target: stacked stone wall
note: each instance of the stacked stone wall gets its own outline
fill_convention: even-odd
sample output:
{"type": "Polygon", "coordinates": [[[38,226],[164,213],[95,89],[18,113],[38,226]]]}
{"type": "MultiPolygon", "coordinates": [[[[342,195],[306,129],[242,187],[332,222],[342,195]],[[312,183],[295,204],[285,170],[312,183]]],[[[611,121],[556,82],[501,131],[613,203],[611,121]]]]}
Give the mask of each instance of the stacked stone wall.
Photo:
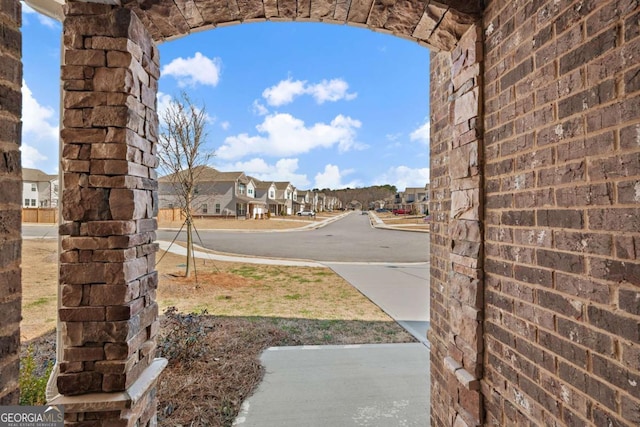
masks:
{"type": "Polygon", "coordinates": [[[483,298],[482,249],[482,177],[480,164],[482,148],[481,113],[481,70],[482,46],[479,27],[474,26],[461,37],[453,51],[432,55],[431,94],[432,128],[431,151],[431,206],[432,218],[431,241],[431,326],[428,337],[431,343],[432,415],[435,425],[471,426],[481,423],[483,414],[480,381],[482,374],[482,320],[483,298]]]}
{"type": "Polygon", "coordinates": [[[451,206],[450,181],[448,173],[450,148],[453,134],[449,120],[449,98],[452,94],[450,70],[450,54],[432,52],[430,64],[430,121],[431,125],[430,148],[430,204],[429,209],[431,216],[430,245],[430,327],[428,334],[430,345],[431,413],[432,425],[445,426],[450,416],[450,408],[453,408],[453,397],[448,393],[444,367],[444,360],[447,355],[447,340],[449,328],[448,293],[448,280],[451,269],[449,259],[450,238],[448,234],[449,216],[451,206]]]}
{"type": "Polygon", "coordinates": [[[640,426],[640,7],[637,1],[513,1],[496,0],[487,2],[483,25],[485,41],[484,85],[485,129],[485,343],[483,391],[487,425],[593,425],[640,426]]]}
{"type": "MultiPolygon", "coordinates": [[[[57,380],[58,391],[66,396],[94,393],[122,392],[132,387],[153,362],[156,348],[155,337],[158,327],[158,308],[155,298],[158,279],[155,267],[156,242],[155,238],[157,206],[156,155],[157,129],[156,96],[159,73],[159,58],[157,48],[136,16],[126,9],[93,3],[69,2],[65,7],[63,64],[62,69],[63,97],[62,161],[63,179],[60,269],[61,305],[59,315],[63,330],[63,347],[57,380]]],[[[61,400],[66,406],[65,418],[69,425],[146,425],[155,419],[155,392],[152,386],[146,394],[123,404],[126,409],[90,404],[81,399],[61,400]]]]}
{"type": "Polygon", "coordinates": [[[0,312],[2,316],[0,323],[0,405],[14,405],[18,403],[19,395],[18,386],[21,304],[21,208],[22,186],[20,146],[21,136],[21,91],[22,69],[21,59],[22,45],[20,28],[21,22],[21,2],[10,0],[1,0],[0,5],[0,236],[0,312]]]}

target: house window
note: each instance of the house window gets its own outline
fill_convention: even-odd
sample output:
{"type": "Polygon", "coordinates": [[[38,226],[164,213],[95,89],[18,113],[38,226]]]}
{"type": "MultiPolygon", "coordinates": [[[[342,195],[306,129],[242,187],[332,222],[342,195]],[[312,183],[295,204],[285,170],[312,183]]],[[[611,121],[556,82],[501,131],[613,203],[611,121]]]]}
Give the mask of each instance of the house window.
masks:
{"type": "Polygon", "coordinates": [[[218,203],[216,203],[215,206],[215,212],[216,214],[220,214],[221,212],[221,205],[218,203]]]}
{"type": "Polygon", "coordinates": [[[58,184],[54,184],[54,190],[52,190],[56,193],[58,193],[59,189],[59,188],[58,184]]]}
{"type": "Polygon", "coordinates": [[[37,203],[36,199],[31,199],[31,205],[32,207],[36,207],[36,201],[37,203]]]}
{"type": "Polygon", "coordinates": [[[273,191],[270,191],[269,194],[269,198],[274,199],[275,197],[275,195],[273,191]]]}
{"type": "Polygon", "coordinates": [[[239,185],[238,189],[238,193],[241,195],[244,195],[245,193],[245,187],[246,189],[245,185],[239,185]]]}
{"type": "Polygon", "coordinates": [[[31,185],[31,191],[33,192],[37,191],[37,185],[33,183],[31,185]]]}
{"type": "Polygon", "coordinates": [[[168,206],[169,209],[173,209],[174,208],[174,204],[173,203],[169,203],[168,206]]]}
{"type": "Polygon", "coordinates": [[[253,195],[253,189],[249,188],[248,191],[248,195],[253,195]]]}
{"type": "Polygon", "coordinates": [[[25,199],[24,202],[24,206],[27,207],[29,206],[30,201],[29,199],[25,199]]]}
{"type": "Polygon", "coordinates": [[[204,214],[208,213],[208,206],[207,204],[203,204],[202,207],[202,213],[206,213],[204,214]]]}

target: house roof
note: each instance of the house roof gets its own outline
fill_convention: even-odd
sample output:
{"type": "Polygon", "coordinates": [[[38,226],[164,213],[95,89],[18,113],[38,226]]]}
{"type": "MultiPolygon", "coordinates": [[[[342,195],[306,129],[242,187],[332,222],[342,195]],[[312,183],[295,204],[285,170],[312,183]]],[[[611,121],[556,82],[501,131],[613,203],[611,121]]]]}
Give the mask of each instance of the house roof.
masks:
{"type": "Polygon", "coordinates": [[[251,177],[248,177],[253,180],[255,185],[257,189],[264,190],[268,190],[273,184],[273,182],[261,181],[255,178],[251,177]]]}
{"type": "Polygon", "coordinates": [[[49,182],[53,180],[58,179],[58,175],[51,175],[47,174],[40,170],[36,169],[26,168],[22,168],[22,180],[30,182],[49,182]]]}
{"type": "MultiPolygon", "coordinates": [[[[208,166],[197,166],[194,170],[196,173],[198,182],[212,182],[210,181],[222,182],[239,181],[247,184],[249,180],[243,172],[222,172],[208,166]]],[[[167,175],[159,178],[158,182],[173,182],[178,175],[186,172],[184,170],[176,173],[167,175]]]]}
{"type": "Polygon", "coordinates": [[[274,182],[274,183],[277,189],[281,190],[285,189],[290,186],[293,187],[289,181],[283,182],[276,182],[278,181],[274,182]]]}

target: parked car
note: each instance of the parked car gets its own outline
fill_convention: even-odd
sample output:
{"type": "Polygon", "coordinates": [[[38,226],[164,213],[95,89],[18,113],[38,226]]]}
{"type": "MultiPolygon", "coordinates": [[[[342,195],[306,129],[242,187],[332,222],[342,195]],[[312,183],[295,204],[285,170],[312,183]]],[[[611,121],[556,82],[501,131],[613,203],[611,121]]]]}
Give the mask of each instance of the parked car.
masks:
{"type": "Polygon", "coordinates": [[[300,211],[296,214],[299,216],[308,216],[315,217],[316,214],[315,211],[311,210],[302,210],[304,211],[300,211]]]}
{"type": "Polygon", "coordinates": [[[401,215],[410,214],[410,210],[404,209],[393,209],[392,213],[395,215],[401,215]]]}

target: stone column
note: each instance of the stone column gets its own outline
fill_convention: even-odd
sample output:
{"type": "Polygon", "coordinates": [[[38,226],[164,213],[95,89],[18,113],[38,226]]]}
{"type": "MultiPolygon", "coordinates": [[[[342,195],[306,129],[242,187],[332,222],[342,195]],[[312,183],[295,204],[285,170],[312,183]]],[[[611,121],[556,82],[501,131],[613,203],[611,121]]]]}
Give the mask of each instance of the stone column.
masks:
{"type": "Polygon", "coordinates": [[[444,362],[449,390],[453,392],[455,414],[454,425],[462,427],[480,425],[483,419],[482,397],[480,389],[483,361],[483,310],[484,298],[482,254],[483,246],[482,219],[483,181],[481,173],[482,134],[481,99],[481,80],[482,38],[480,26],[473,26],[461,39],[451,54],[452,109],[453,131],[449,170],[451,197],[450,221],[448,230],[451,243],[449,257],[450,262],[448,302],[450,326],[446,356],[444,362]]]}
{"type": "Polygon", "coordinates": [[[433,221],[431,235],[431,328],[428,335],[431,345],[431,371],[432,425],[464,427],[482,425],[483,415],[481,385],[483,358],[483,309],[482,238],[482,194],[481,155],[482,151],[481,80],[482,42],[478,27],[474,26],[464,34],[451,52],[432,54],[431,107],[432,136],[431,145],[431,210],[433,221]]]}
{"type": "Polygon", "coordinates": [[[22,47],[20,28],[21,20],[21,3],[17,1],[1,1],[0,6],[0,237],[0,312],[2,313],[0,325],[0,405],[14,405],[18,403],[19,394],[18,385],[21,311],[21,220],[22,176],[20,151],[21,131],[21,112],[22,102],[21,91],[22,69],[21,57],[22,47]]]}
{"type": "Polygon", "coordinates": [[[65,420],[68,425],[115,426],[142,426],[155,424],[156,401],[155,382],[166,361],[154,358],[156,349],[155,336],[158,329],[158,308],[155,298],[158,277],[155,268],[155,238],[157,205],[156,150],[158,121],[155,109],[159,63],[158,51],[138,18],[128,10],[116,6],[70,1],[65,7],[63,64],[62,69],[63,96],[62,163],[63,180],[60,268],[61,306],[59,313],[62,331],[62,358],[58,362],[59,372],[56,383],[60,395],[50,403],[65,405],[65,420]]]}

